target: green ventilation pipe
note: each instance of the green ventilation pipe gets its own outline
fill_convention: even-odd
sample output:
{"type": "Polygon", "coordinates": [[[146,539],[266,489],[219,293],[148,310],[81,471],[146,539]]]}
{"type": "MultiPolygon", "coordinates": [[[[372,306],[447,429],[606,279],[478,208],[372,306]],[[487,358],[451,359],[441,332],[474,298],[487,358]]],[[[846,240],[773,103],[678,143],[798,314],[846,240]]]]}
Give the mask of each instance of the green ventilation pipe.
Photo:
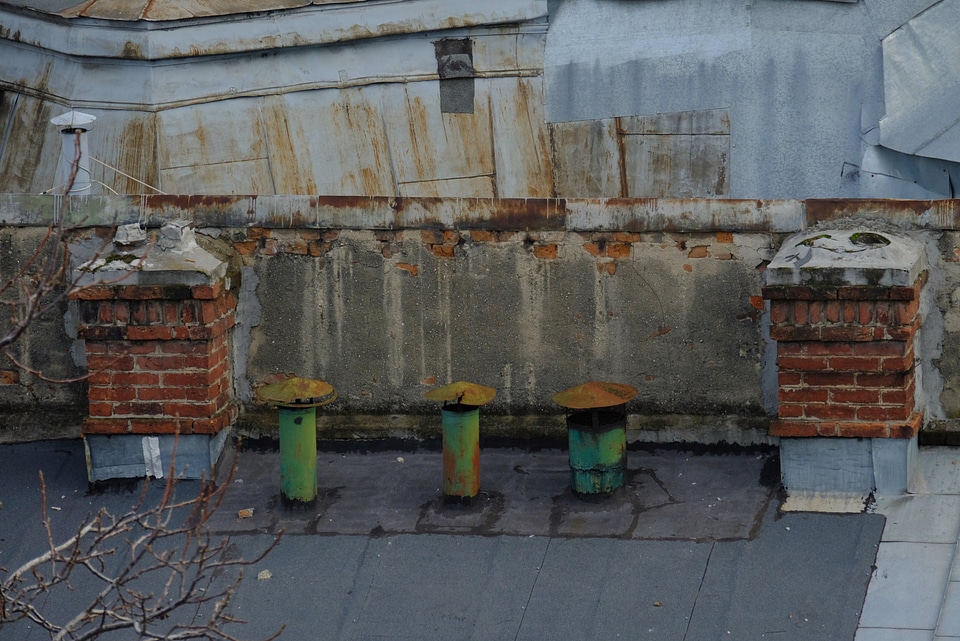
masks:
{"type": "Polygon", "coordinates": [[[493,399],[497,393],[494,389],[480,385],[461,381],[429,391],[425,395],[426,399],[445,402],[442,409],[443,465],[443,494],[446,502],[468,503],[479,494],[480,481],[479,407],[493,399]]]}
{"type": "Polygon", "coordinates": [[[627,461],[626,440],[626,403],[637,394],[636,388],[624,384],[592,381],[553,395],[554,402],[568,409],[577,410],[567,418],[571,488],[576,495],[603,495],[608,494],[625,485],[627,461]]]}
{"type": "Polygon", "coordinates": [[[281,494],[285,505],[309,505],[315,501],[317,494],[316,424],[316,407],[328,404],[336,399],[337,395],[333,387],[324,381],[289,376],[257,389],[257,395],[261,401],[277,406],[279,411],[280,469],[281,494]]]}

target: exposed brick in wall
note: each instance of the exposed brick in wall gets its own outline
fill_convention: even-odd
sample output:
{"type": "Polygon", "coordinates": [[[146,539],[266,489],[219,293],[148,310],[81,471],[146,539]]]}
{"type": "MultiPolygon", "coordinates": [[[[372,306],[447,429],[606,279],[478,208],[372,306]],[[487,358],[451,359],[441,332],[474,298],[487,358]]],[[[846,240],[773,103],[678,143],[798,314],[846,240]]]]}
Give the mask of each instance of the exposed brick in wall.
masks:
{"type": "MultiPolygon", "coordinates": [[[[304,229],[292,230],[286,230],[263,228],[251,228],[247,231],[246,239],[238,240],[233,243],[234,248],[241,257],[248,257],[257,255],[270,256],[280,253],[318,257],[322,256],[330,250],[340,234],[339,230],[304,229]]],[[[383,232],[391,235],[395,232],[383,232]]]]}
{"type": "Polygon", "coordinates": [[[806,437],[810,436],[910,438],[919,430],[923,416],[914,407],[916,383],[914,338],[921,323],[918,297],[926,279],[921,276],[912,287],[838,287],[772,286],[763,288],[763,296],[770,301],[771,337],[777,341],[778,391],[779,404],[778,417],[771,425],[771,434],[783,437],[806,437]]]}
{"type": "Polygon", "coordinates": [[[229,331],[234,325],[236,297],[219,282],[208,286],[96,286],[80,290],[72,296],[79,302],[80,325],[77,335],[85,341],[89,374],[88,382],[89,416],[83,423],[84,434],[124,434],[215,433],[232,423],[237,415],[231,380],[229,331]]]}
{"type": "MultiPolygon", "coordinates": [[[[557,260],[564,250],[563,232],[552,231],[500,231],[484,229],[451,230],[424,229],[413,231],[407,230],[408,237],[419,237],[425,248],[439,258],[455,258],[458,248],[467,243],[523,243],[533,256],[542,260],[557,260]]],[[[253,227],[238,230],[243,236],[233,238],[232,245],[240,256],[247,259],[282,254],[322,257],[328,253],[341,236],[342,229],[278,229],[253,227]]],[[[663,233],[613,232],[577,232],[582,239],[579,248],[597,258],[597,270],[602,273],[615,274],[617,260],[630,260],[633,256],[633,245],[637,243],[662,242],[663,233]]],[[[735,260],[736,256],[720,246],[734,244],[732,232],[718,232],[714,234],[701,234],[697,244],[688,246],[687,239],[677,241],[676,248],[688,258],[699,259],[735,260]]],[[[373,230],[373,235],[383,257],[388,260],[400,254],[405,232],[401,230],[373,230]]],[[[685,265],[686,272],[693,270],[685,265]]]]}
{"type": "MultiPolygon", "coordinates": [[[[336,229],[280,229],[260,227],[237,228],[230,233],[232,246],[245,264],[251,267],[259,259],[280,255],[304,256],[327,260],[326,256],[337,245],[370,241],[363,235],[372,234],[375,250],[395,268],[414,278],[420,274],[421,265],[410,260],[414,256],[403,252],[409,251],[411,243],[419,242],[425,250],[439,260],[456,259],[468,246],[480,244],[522,246],[535,260],[547,262],[560,260],[574,256],[581,251],[595,259],[596,273],[602,277],[615,277],[622,262],[635,260],[638,244],[675,248],[688,262],[681,265],[684,271],[693,272],[697,263],[715,260],[737,260],[741,257],[732,232],[689,234],[671,234],[659,232],[610,231],[581,231],[573,233],[551,230],[438,229],[374,230],[336,229]]],[[[762,297],[757,296],[759,310],[763,309],[762,297]]]]}

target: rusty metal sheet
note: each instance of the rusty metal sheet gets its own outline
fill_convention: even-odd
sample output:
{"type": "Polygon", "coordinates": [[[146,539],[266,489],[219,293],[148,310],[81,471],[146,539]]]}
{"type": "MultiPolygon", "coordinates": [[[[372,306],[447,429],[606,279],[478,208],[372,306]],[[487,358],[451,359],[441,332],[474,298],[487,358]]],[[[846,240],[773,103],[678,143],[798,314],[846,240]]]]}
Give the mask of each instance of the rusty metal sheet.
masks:
{"type": "Polygon", "coordinates": [[[726,135],[730,135],[730,118],[728,109],[715,109],[713,110],[703,110],[632,116],[618,118],[618,130],[623,134],[726,135]]]}
{"type": "Polygon", "coordinates": [[[616,123],[615,119],[553,123],[549,127],[553,145],[555,182],[557,196],[575,198],[615,198],[623,195],[616,123]]]}
{"type": "Polygon", "coordinates": [[[547,20],[539,23],[534,22],[523,25],[516,39],[517,46],[516,51],[516,63],[518,70],[532,69],[536,70],[537,75],[542,76],[545,60],[544,52],[546,46],[548,27],[547,20]]]}
{"type": "MultiPolygon", "coordinates": [[[[39,97],[49,97],[50,101],[58,104],[57,113],[68,110],[64,103],[87,112],[101,108],[106,102],[110,110],[133,107],[138,109],[152,103],[151,86],[153,75],[152,71],[114,60],[98,60],[95,64],[86,57],[96,57],[103,49],[94,45],[78,47],[76,55],[58,55],[54,47],[64,41],[85,40],[85,37],[64,28],[64,24],[53,24],[49,21],[35,20],[31,23],[22,16],[14,15],[9,18],[10,24],[4,24],[10,14],[3,14],[0,9],[0,57],[3,61],[3,72],[0,76],[0,89],[10,89],[39,97]],[[34,46],[22,46],[28,43],[34,46]]],[[[122,48],[115,42],[126,34],[100,29],[109,32],[112,48],[105,52],[107,57],[121,54],[122,48]]],[[[103,38],[103,33],[87,34],[91,38],[103,38]]],[[[178,81],[186,84],[181,74],[178,81]]]]}
{"type": "Polygon", "coordinates": [[[512,229],[521,230],[561,230],[565,228],[566,216],[564,202],[556,199],[515,199],[420,198],[416,199],[394,199],[392,207],[396,213],[396,227],[422,228],[468,228],[502,230],[512,229]]]}
{"type": "Polygon", "coordinates": [[[256,393],[258,398],[263,402],[283,407],[313,407],[325,405],[336,400],[337,394],[332,385],[324,381],[294,376],[257,388],[256,393]]]}
{"type": "MultiPolygon", "coordinates": [[[[69,198],[69,220],[81,227],[135,221],[141,214],[153,224],[188,217],[201,226],[318,227],[340,229],[469,229],[555,231],[663,231],[696,232],[727,231],[791,233],[829,216],[854,215],[858,212],[897,221],[906,216],[918,226],[929,228],[960,229],[960,210],[955,201],[872,201],[842,200],[832,201],[685,199],[529,199],[411,198],[352,196],[149,195],[141,196],[76,196],[69,198]],[[810,209],[810,223],[805,222],[805,202],[810,209]]],[[[2,222],[32,224],[55,210],[56,197],[13,193],[0,206],[2,222]]]]}
{"type": "Polygon", "coordinates": [[[227,195],[236,194],[269,194],[273,193],[269,161],[264,158],[254,160],[183,167],[168,168],[160,171],[160,184],[164,191],[181,191],[193,194],[227,195]]]}
{"type": "Polygon", "coordinates": [[[135,21],[142,18],[145,10],[152,4],[152,0],[88,0],[60,12],[63,17],[85,17],[112,20],[135,21]]]}
{"type": "Polygon", "coordinates": [[[317,206],[317,198],[308,196],[284,196],[278,197],[255,198],[256,203],[254,217],[256,224],[268,227],[290,228],[315,227],[319,225],[317,206]]]}
{"type": "MultiPolygon", "coordinates": [[[[187,219],[195,221],[199,225],[222,226],[242,226],[264,222],[257,218],[257,205],[259,201],[257,197],[243,196],[194,196],[164,195],[162,196],[146,196],[136,200],[131,204],[136,206],[135,211],[142,211],[145,219],[151,224],[161,224],[169,220],[187,219]]],[[[280,200],[277,204],[282,210],[287,201],[292,198],[288,197],[280,200]]]]}
{"type": "MultiPolygon", "coordinates": [[[[268,0],[264,1],[240,0],[168,0],[162,3],[151,0],[88,0],[56,12],[62,16],[72,18],[81,17],[111,20],[151,20],[155,21],[172,20],[180,20],[199,17],[218,16],[295,8],[315,4],[325,4],[331,0],[268,0]]],[[[348,4],[367,0],[337,0],[338,3],[348,4]]]]}
{"type": "Polygon", "coordinates": [[[278,193],[297,193],[359,195],[396,195],[384,121],[379,106],[380,87],[367,87],[293,93],[267,101],[264,112],[264,124],[278,193]]]}
{"type": "Polygon", "coordinates": [[[260,3],[249,0],[131,0],[87,0],[80,2],[55,2],[48,0],[8,0],[2,4],[29,9],[7,13],[0,23],[0,32],[18,33],[21,42],[33,44],[67,55],[115,57],[156,60],[299,47],[481,26],[517,24],[547,16],[547,0],[487,0],[480,4],[472,0],[407,0],[390,3],[368,3],[364,0],[266,0],[260,3]],[[151,30],[132,25],[142,21],[182,21],[173,28],[151,30]],[[193,20],[197,18],[247,14],[242,21],[193,20]],[[71,19],[57,24],[37,16],[43,12],[71,19]],[[114,21],[109,30],[91,21],[85,22],[74,18],[91,18],[114,21]]]}
{"type": "Polygon", "coordinates": [[[91,176],[104,184],[103,193],[132,194],[152,194],[157,192],[123,175],[126,174],[158,189],[160,181],[155,150],[157,138],[156,114],[127,111],[110,111],[97,116],[96,124],[89,134],[89,147],[92,157],[111,167],[95,162],[91,163],[91,176]]]}
{"type": "Polygon", "coordinates": [[[607,382],[593,381],[564,390],[553,395],[552,400],[557,404],[570,409],[594,409],[614,406],[624,404],[636,396],[638,392],[637,388],[627,384],[607,382]]]}
{"type": "MultiPolygon", "coordinates": [[[[316,184],[311,147],[306,141],[309,130],[304,125],[300,113],[289,104],[288,98],[303,95],[298,93],[291,96],[271,96],[264,99],[262,106],[262,119],[265,137],[271,161],[271,170],[276,191],[280,194],[312,194],[321,193],[316,184]]],[[[318,92],[304,92],[311,96],[318,92]]]]}
{"type": "MultiPolygon", "coordinates": [[[[444,114],[440,112],[437,82],[420,82],[408,84],[383,86],[382,111],[397,181],[402,184],[454,178],[470,178],[494,175],[493,146],[490,107],[486,100],[476,100],[474,114],[444,114]]],[[[461,194],[468,197],[474,194],[461,194]]]]}
{"type": "Polygon", "coordinates": [[[425,398],[432,401],[460,403],[464,405],[479,406],[486,404],[495,398],[497,390],[479,384],[461,381],[431,390],[424,394],[425,398]]]}
{"type": "MultiPolygon", "coordinates": [[[[517,50],[521,43],[518,38],[505,38],[502,33],[483,33],[471,34],[472,52],[472,65],[476,75],[482,75],[487,72],[498,72],[506,70],[515,71],[521,70],[518,59],[517,50]]],[[[534,72],[542,68],[542,54],[540,64],[537,69],[528,69],[534,72]]]]}
{"type": "Polygon", "coordinates": [[[0,163],[0,193],[40,193],[53,187],[61,148],[60,134],[48,121],[62,112],[63,108],[33,97],[13,92],[0,91],[0,163]]]}
{"type": "Polygon", "coordinates": [[[163,111],[158,115],[160,180],[160,188],[169,193],[216,194],[273,194],[274,190],[266,146],[263,137],[258,99],[238,99],[231,101],[204,104],[163,111]]]}
{"type": "MultiPolygon", "coordinates": [[[[255,98],[239,98],[234,100],[193,105],[161,111],[158,116],[160,169],[196,166],[263,159],[268,155],[261,131],[260,100],[255,98]]],[[[183,190],[168,190],[177,193],[191,193],[183,190]]]]}
{"type": "MultiPolygon", "coordinates": [[[[918,227],[960,229],[960,209],[951,201],[822,201],[687,199],[519,199],[409,198],[353,196],[149,195],[142,196],[71,196],[68,217],[75,224],[88,226],[135,220],[141,215],[155,223],[187,217],[201,225],[218,226],[319,227],[341,229],[470,229],[556,231],[663,231],[696,232],[725,231],[791,233],[805,228],[804,204],[810,204],[812,221],[840,215],[854,215],[858,212],[895,220],[907,215],[918,227]]],[[[4,202],[3,223],[35,224],[36,217],[55,210],[55,197],[15,193],[4,202]]]]}
{"type": "MultiPolygon", "coordinates": [[[[82,74],[86,83],[102,94],[103,86],[99,79],[109,59],[138,60],[191,59],[191,63],[203,63],[202,57],[257,51],[271,51],[263,58],[247,59],[244,64],[262,68],[282,49],[285,63],[281,78],[299,72],[309,74],[331,62],[331,51],[310,46],[359,40],[384,43],[393,36],[484,25],[518,24],[546,15],[546,0],[490,0],[481,4],[466,0],[409,0],[393,3],[335,2],[289,10],[282,7],[306,5],[298,0],[270,0],[264,5],[238,0],[237,12],[255,11],[241,20],[192,20],[197,15],[212,16],[229,9],[227,2],[176,0],[165,3],[133,0],[133,4],[111,0],[75,4],[64,13],[68,18],[85,17],[84,8],[113,22],[106,28],[96,20],[49,20],[42,13],[58,14],[64,8],[57,3],[26,0],[10,0],[2,5],[26,6],[30,11],[0,10],[0,45],[14,42],[38,47],[28,55],[34,58],[46,57],[72,73],[57,74],[73,80],[82,74]],[[139,14],[146,20],[183,18],[181,23],[165,29],[144,29],[139,14]],[[320,61],[307,65],[290,61],[305,54],[320,61]],[[76,65],[75,56],[85,61],[102,57],[96,64],[76,65]]],[[[221,76],[202,74],[199,82],[191,67],[186,80],[179,73],[183,68],[173,70],[187,93],[237,76],[230,71],[232,60],[220,59],[213,62],[221,68],[221,76]]],[[[245,73],[254,82],[268,80],[272,90],[287,83],[259,69],[245,73]]],[[[9,70],[26,69],[31,65],[13,61],[18,49],[10,45],[0,54],[9,70]]],[[[89,108],[69,93],[83,88],[79,85],[66,83],[67,91],[51,92],[77,107],[89,108]]],[[[131,79],[121,82],[105,80],[114,95],[125,92],[131,79]]],[[[136,71],[145,78],[172,73],[170,68],[154,67],[146,74],[141,67],[136,71]]],[[[408,61],[405,54],[380,57],[384,67],[408,61]]],[[[152,91],[156,99],[167,99],[168,91],[152,91]]],[[[354,66],[354,59],[336,67],[333,72],[354,66]]],[[[27,73],[26,79],[38,79],[41,74],[27,73]]],[[[109,72],[123,72],[122,68],[112,67],[109,72]]]]}
{"type": "Polygon", "coordinates": [[[158,2],[151,0],[142,15],[141,20],[161,21],[180,20],[187,18],[228,15],[298,8],[310,4],[305,0],[169,0],[165,2],[158,2]]]}
{"type": "Polygon", "coordinates": [[[399,185],[400,195],[404,197],[429,198],[454,198],[461,196],[471,198],[494,198],[496,191],[494,176],[479,176],[477,177],[453,178],[402,183],[399,185]]]}
{"type": "Polygon", "coordinates": [[[489,93],[490,107],[493,117],[494,147],[496,171],[496,195],[500,197],[554,197],[552,157],[548,132],[544,125],[542,77],[530,78],[506,78],[485,80],[481,84],[489,93]]]}
{"type": "Polygon", "coordinates": [[[792,200],[753,200],[646,198],[625,198],[621,199],[565,199],[567,217],[566,228],[572,231],[681,231],[752,231],[791,232],[804,228],[804,201],[792,200]]]}
{"type": "Polygon", "coordinates": [[[729,194],[730,123],[728,110],[719,110],[707,110],[618,118],[618,128],[621,144],[623,174],[626,182],[625,197],[718,198],[729,194]]]}
{"type": "Polygon", "coordinates": [[[627,186],[625,195],[632,197],[657,198],[713,198],[722,197],[729,194],[729,175],[730,135],[714,135],[656,134],[652,135],[623,135],[622,140],[624,171],[627,186]]]}
{"type": "Polygon", "coordinates": [[[316,199],[320,227],[360,229],[431,229],[454,228],[537,230],[563,230],[566,225],[566,207],[562,199],[522,199],[409,197],[321,196],[316,199]]]}

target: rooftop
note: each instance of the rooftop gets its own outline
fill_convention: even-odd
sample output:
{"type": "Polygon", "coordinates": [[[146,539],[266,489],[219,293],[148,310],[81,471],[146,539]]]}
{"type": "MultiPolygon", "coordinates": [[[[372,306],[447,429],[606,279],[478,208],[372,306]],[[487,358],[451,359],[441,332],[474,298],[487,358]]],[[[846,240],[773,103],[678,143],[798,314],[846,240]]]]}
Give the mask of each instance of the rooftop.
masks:
{"type": "MultiPolygon", "coordinates": [[[[442,639],[649,638],[663,641],[724,638],[841,639],[853,639],[884,522],[880,515],[779,514],[775,485],[762,483],[776,463],[771,452],[756,450],[702,454],[665,450],[629,452],[629,485],[606,501],[584,503],[569,494],[566,452],[550,449],[485,448],[483,452],[481,497],[473,507],[445,506],[439,498],[440,453],[426,447],[364,451],[321,451],[318,460],[321,491],[315,509],[284,509],[278,500],[278,455],[269,449],[243,451],[227,497],[212,525],[217,534],[232,535],[235,552],[250,557],[267,545],[281,529],[286,532],[279,546],[246,573],[233,605],[235,615],[250,622],[234,632],[242,638],[264,638],[286,623],[284,639],[442,639]],[[240,518],[240,510],[253,509],[251,518],[240,518]]],[[[8,566],[37,552],[40,540],[38,470],[44,470],[55,539],[68,536],[84,516],[102,506],[120,512],[139,499],[137,482],[88,494],[81,443],[74,440],[0,446],[0,502],[0,564],[8,566]]],[[[23,626],[0,627],[0,639],[33,639],[23,626]]],[[[178,491],[190,492],[197,484],[183,481],[178,491]]],[[[47,606],[67,610],[70,598],[47,606]]],[[[147,496],[156,497],[162,484],[154,482],[147,496]]]]}

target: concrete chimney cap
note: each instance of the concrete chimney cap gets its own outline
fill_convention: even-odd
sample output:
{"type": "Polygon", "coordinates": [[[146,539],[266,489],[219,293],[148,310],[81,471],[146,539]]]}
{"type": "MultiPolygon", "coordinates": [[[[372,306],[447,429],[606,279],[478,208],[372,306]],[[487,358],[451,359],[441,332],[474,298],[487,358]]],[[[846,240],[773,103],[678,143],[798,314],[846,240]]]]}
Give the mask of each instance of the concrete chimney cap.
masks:
{"type": "Polygon", "coordinates": [[[73,110],[51,119],[51,123],[62,131],[67,130],[80,129],[86,131],[92,128],[93,124],[96,120],[96,116],[73,110]]]}
{"type": "Polygon", "coordinates": [[[815,229],[807,231],[787,238],[765,271],[764,280],[767,285],[794,285],[809,284],[911,286],[921,271],[928,267],[923,245],[908,236],[888,231],[815,229]]]}
{"type": "Polygon", "coordinates": [[[162,226],[158,240],[156,245],[162,250],[177,253],[182,253],[192,251],[198,247],[192,222],[184,220],[175,220],[167,222],[162,226]]]}

